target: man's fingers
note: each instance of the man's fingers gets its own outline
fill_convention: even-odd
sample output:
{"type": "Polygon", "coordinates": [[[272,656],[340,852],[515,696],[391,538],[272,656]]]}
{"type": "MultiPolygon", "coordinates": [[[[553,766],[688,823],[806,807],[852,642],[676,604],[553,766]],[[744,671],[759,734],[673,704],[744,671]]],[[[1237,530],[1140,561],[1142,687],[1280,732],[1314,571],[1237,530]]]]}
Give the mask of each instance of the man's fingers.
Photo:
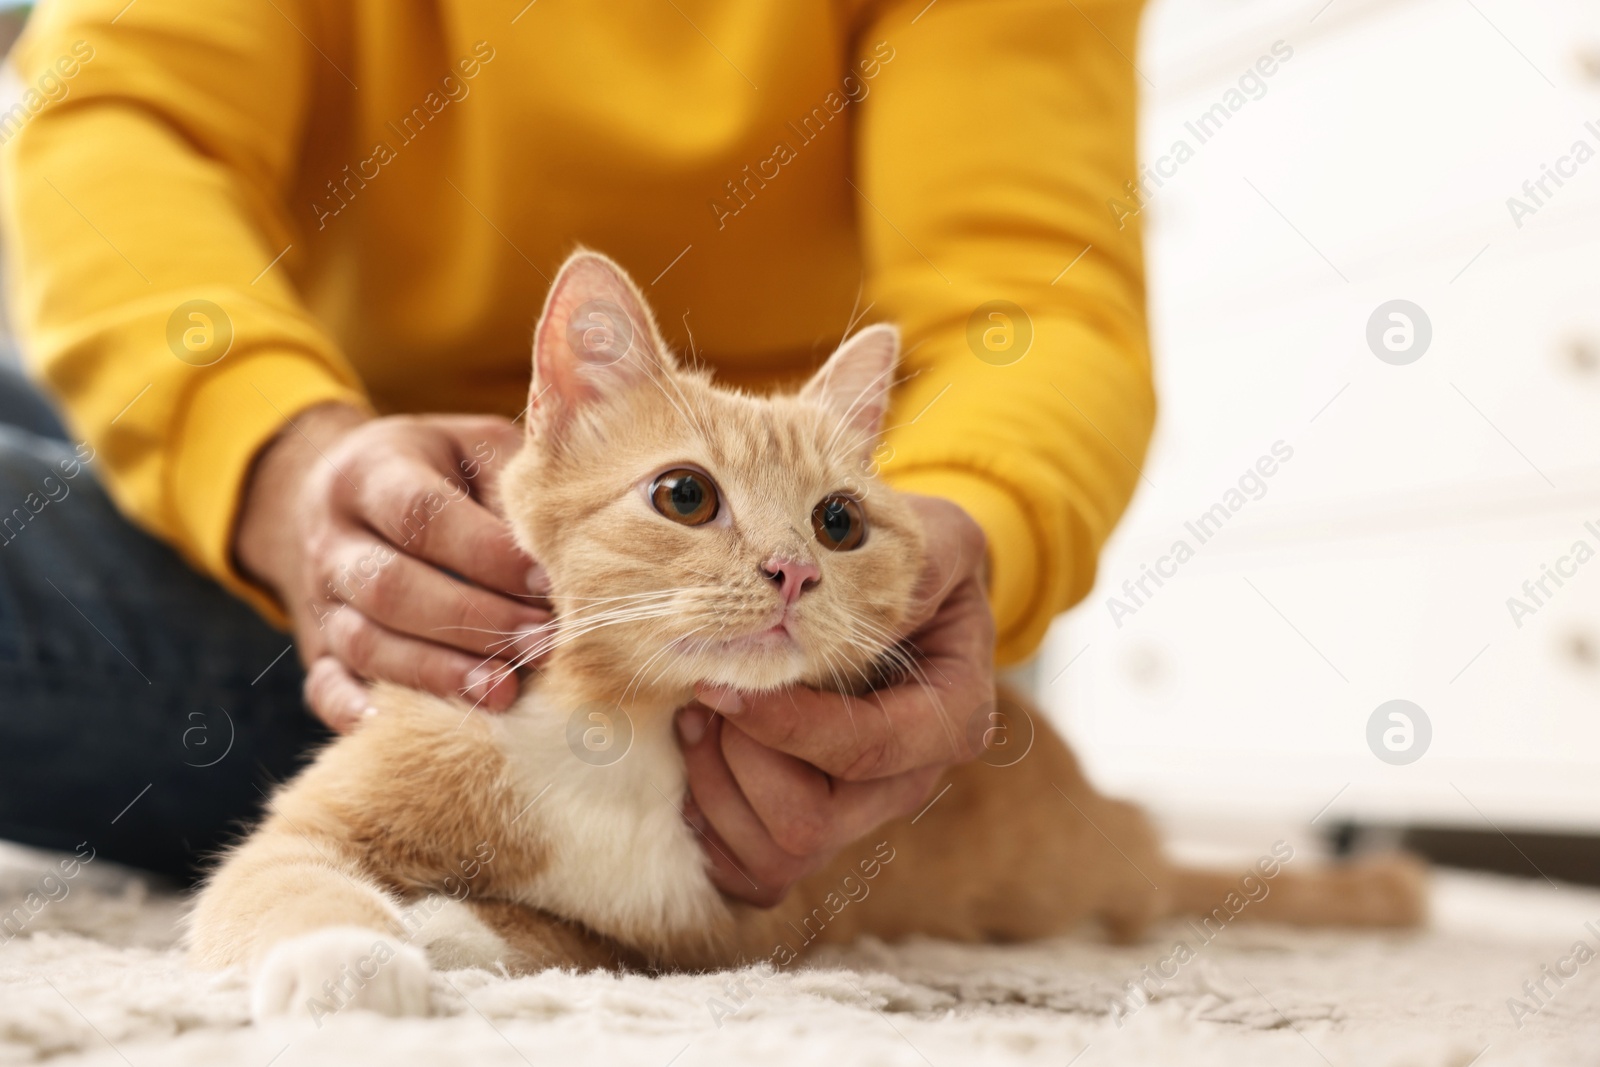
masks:
{"type": "Polygon", "coordinates": [[[451,442],[457,454],[457,468],[465,477],[486,488],[493,478],[485,479],[484,475],[497,473],[525,444],[525,433],[513,420],[493,415],[446,415],[429,417],[429,422],[440,429],[451,442]]]}
{"type": "Polygon", "coordinates": [[[693,704],[681,712],[678,721],[691,795],[684,814],[704,837],[713,882],[725,893],[764,907],[780,902],[791,886],[824,864],[839,848],[861,838],[886,821],[911,813],[923,802],[943,769],[936,765],[865,782],[834,781],[813,766],[759,743],[734,723],[713,715],[705,708],[693,704]]]}
{"type": "Polygon", "coordinates": [[[729,720],[722,728],[722,749],[728,765],[750,806],[783,851],[799,855],[829,855],[866,835],[881,824],[914,811],[941,772],[941,767],[929,767],[864,782],[831,780],[808,764],[762,745],[729,720]]]}
{"type": "Polygon", "coordinates": [[[428,421],[442,431],[442,438],[454,449],[455,469],[464,475],[473,486],[473,496],[496,514],[504,511],[497,498],[499,485],[497,475],[504,467],[526,444],[526,431],[514,421],[498,416],[469,415],[429,416],[428,421]]]}
{"type": "Polygon", "coordinates": [[[681,713],[679,724],[692,803],[686,814],[707,839],[707,852],[712,865],[712,881],[725,893],[761,906],[771,906],[781,901],[790,885],[810,871],[807,858],[787,854],[778,846],[743,795],[723,756],[721,742],[722,723],[700,708],[692,706],[681,713]],[[695,823],[696,814],[705,822],[704,827],[695,823]]]}
{"type": "Polygon", "coordinates": [[[760,907],[770,907],[780,903],[786,895],[789,883],[784,880],[772,881],[764,885],[735,858],[735,849],[724,840],[714,824],[709,821],[691,792],[685,795],[682,808],[683,815],[700,837],[701,849],[709,864],[708,878],[718,890],[729,896],[760,907]]]}
{"type": "Polygon", "coordinates": [[[360,484],[356,505],[363,520],[373,531],[406,554],[433,563],[481,586],[515,596],[527,597],[536,591],[529,586],[533,561],[516,545],[509,525],[471,495],[472,484],[460,473],[440,473],[419,459],[408,462],[393,462],[371,472],[360,484]]]}
{"type": "Polygon", "coordinates": [[[551,616],[549,612],[458,581],[440,570],[388,546],[352,541],[336,562],[330,579],[335,595],[370,618],[395,631],[481,656],[499,655],[509,659],[535,644],[551,616]]]}
{"type": "Polygon", "coordinates": [[[943,669],[945,677],[939,686],[911,680],[857,698],[798,686],[769,693],[740,695],[724,689],[701,689],[701,702],[724,711],[740,730],[762,744],[795,757],[843,780],[856,781],[887,777],[922,768],[964,761],[973,755],[966,725],[993,693],[961,663],[948,663],[943,669]]]}
{"type": "Polygon", "coordinates": [[[368,689],[331,656],[323,656],[314,661],[308,669],[304,689],[305,700],[317,718],[337,733],[347,733],[362,722],[370,705],[368,689]]]}
{"type": "Polygon", "coordinates": [[[518,687],[516,675],[503,660],[485,659],[408,637],[382,626],[353,607],[344,604],[323,617],[323,630],[330,650],[350,672],[369,681],[389,681],[442,696],[463,699],[484,710],[503,711],[515,700],[518,687]]]}
{"type": "Polygon", "coordinates": [[[730,721],[722,724],[721,743],[722,754],[744,799],[778,847],[793,856],[808,856],[838,847],[848,840],[838,840],[839,829],[832,819],[830,783],[827,776],[815,767],[785,753],[763,746],[730,721]]]}

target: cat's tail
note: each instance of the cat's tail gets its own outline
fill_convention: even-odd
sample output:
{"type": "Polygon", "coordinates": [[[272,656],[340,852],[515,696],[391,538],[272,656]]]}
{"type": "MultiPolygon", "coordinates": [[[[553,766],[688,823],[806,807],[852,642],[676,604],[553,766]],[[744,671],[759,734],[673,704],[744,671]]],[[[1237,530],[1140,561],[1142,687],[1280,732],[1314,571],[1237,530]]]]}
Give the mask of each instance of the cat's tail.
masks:
{"type": "Polygon", "coordinates": [[[1408,854],[1396,853],[1302,870],[1279,869],[1271,878],[1256,870],[1246,876],[1175,866],[1170,871],[1169,915],[1187,917],[1211,932],[1241,920],[1262,921],[1305,926],[1407,927],[1420,925],[1427,919],[1428,869],[1422,861],[1408,854]]]}

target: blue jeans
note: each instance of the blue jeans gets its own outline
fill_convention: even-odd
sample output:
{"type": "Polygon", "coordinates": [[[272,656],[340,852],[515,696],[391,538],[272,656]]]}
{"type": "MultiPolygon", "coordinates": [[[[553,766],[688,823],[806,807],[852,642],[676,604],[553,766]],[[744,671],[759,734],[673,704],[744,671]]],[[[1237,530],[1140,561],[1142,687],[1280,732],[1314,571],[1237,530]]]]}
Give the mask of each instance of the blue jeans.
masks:
{"type": "Polygon", "coordinates": [[[191,880],[208,857],[256,819],[272,786],[297,771],[328,734],[303,708],[303,674],[289,638],[120,514],[41,397],[10,366],[0,363],[0,838],[69,852],[85,841],[102,857],[191,880]]]}

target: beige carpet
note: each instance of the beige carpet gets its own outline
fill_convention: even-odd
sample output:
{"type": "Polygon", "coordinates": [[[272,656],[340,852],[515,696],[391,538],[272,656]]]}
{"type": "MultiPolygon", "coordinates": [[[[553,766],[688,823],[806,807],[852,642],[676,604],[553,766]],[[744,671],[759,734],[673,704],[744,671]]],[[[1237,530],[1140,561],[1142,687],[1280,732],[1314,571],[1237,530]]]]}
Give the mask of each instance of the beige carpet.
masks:
{"type": "Polygon", "coordinates": [[[67,881],[41,882],[52,856],[0,848],[0,918],[20,907],[28,920],[19,936],[0,935],[0,1063],[290,1066],[319,1063],[546,1065],[866,1064],[948,1067],[993,1063],[1086,1067],[1126,1064],[1478,1067],[1600,1064],[1600,957],[1535,1002],[1521,987],[1569,959],[1578,940],[1600,952],[1600,892],[1487,876],[1445,873],[1437,879],[1434,924],[1425,932],[1401,937],[1230,926],[1167,979],[1147,980],[1149,1003],[1128,997],[1125,986],[1169,955],[1177,938],[1199,945],[1191,929],[1175,924],[1142,946],[1113,949],[1086,936],[1015,948],[866,944],[789,973],[656,978],[548,973],[518,980],[470,970],[435,976],[433,1019],[399,1021],[348,1011],[323,1022],[259,1028],[249,1026],[244,979],[190,972],[172,946],[182,901],[98,860],[67,881]],[[1534,1010],[1517,1025],[1506,1002],[1512,997],[1534,1010]]]}

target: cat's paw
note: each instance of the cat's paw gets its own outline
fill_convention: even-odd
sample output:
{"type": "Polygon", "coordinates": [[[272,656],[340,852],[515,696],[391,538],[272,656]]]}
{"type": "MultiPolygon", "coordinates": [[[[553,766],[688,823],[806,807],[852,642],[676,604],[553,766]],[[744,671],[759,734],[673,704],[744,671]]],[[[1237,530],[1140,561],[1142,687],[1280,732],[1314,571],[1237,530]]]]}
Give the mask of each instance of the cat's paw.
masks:
{"type": "Polygon", "coordinates": [[[252,984],[251,1013],[255,1021],[287,1016],[309,1018],[321,1025],[324,1019],[348,1008],[365,1009],[392,1016],[429,1014],[430,1001],[429,965],[423,952],[377,931],[351,926],[325,928],[282,942],[271,949],[256,968],[252,984]]]}
{"type": "Polygon", "coordinates": [[[1397,852],[1376,855],[1353,862],[1348,869],[1350,881],[1347,890],[1370,924],[1380,926],[1415,926],[1424,923],[1428,916],[1430,878],[1428,866],[1422,859],[1407,853],[1397,852]]]}

